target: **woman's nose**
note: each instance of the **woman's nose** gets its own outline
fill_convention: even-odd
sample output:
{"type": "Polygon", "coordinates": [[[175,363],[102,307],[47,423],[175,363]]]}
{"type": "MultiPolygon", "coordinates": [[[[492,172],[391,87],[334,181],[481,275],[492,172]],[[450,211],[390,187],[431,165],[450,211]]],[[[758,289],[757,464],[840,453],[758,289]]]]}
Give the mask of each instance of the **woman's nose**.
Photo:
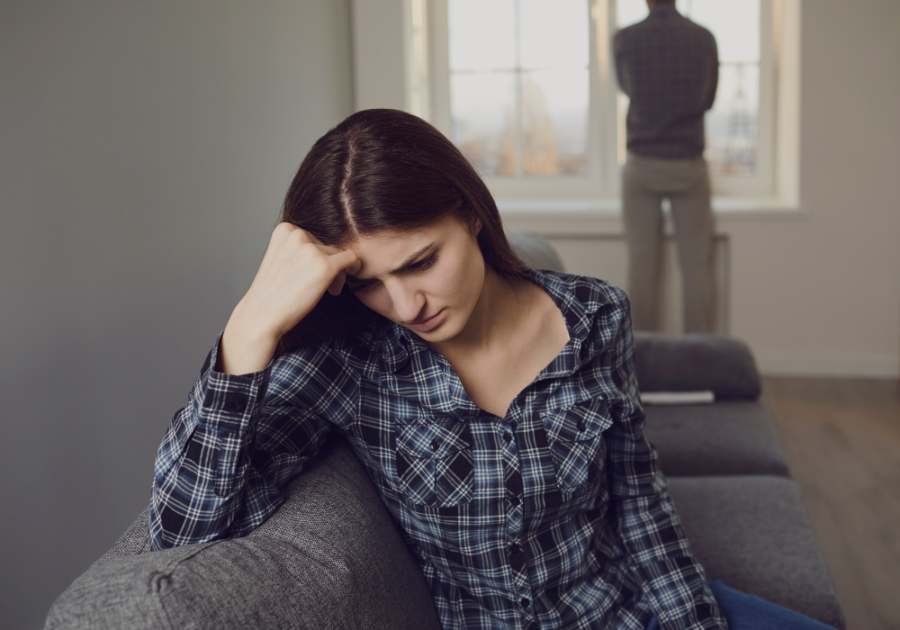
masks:
{"type": "Polygon", "coordinates": [[[401,280],[397,278],[397,281],[389,284],[387,288],[392,300],[394,310],[399,320],[403,322],[410,322],[416,320],[422,313],[425,302],[424,294],[401,280]]]}

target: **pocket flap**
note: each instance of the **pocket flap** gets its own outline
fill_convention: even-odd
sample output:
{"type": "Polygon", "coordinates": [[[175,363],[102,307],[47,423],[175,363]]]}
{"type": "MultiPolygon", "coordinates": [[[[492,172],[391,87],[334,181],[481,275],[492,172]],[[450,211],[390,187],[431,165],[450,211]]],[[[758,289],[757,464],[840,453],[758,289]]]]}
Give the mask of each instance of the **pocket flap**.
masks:
{"type": "Polygon", "coordinates": [[[465,422],[459,422],[451,425],[426,424],[405,426],[398,432],[397,443],[397,449],[411,457],[418,458],[441,459],[461,450],[470,448],[471,444],[469,428],[465,422]]]}
{"type": "Polygon", "coordinates": [[[549,442],[553,443],[557,441],[578,442],[593,439],[600,433],[610,427],[613,422],[609,414],[606,401],[601,399],[591,399],[560,410],[541,414],[549,442]]]}

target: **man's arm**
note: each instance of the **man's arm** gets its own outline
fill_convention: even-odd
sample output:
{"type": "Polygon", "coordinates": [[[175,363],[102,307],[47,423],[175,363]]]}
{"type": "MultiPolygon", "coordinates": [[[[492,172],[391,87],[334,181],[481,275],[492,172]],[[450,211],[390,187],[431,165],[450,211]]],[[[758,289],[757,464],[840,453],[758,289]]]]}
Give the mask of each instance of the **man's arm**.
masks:
{"type": "Polygon", "coordinates": [[[624,42],[623,31],[619,30],[616,34],[613,41],[613,50],[617,80],[620,88],[626,95],[631,96],[631,88],[629,76],[625,64],[624,53],[623,55],[624,42]]]}
{"type": "Polygon", "coordinates": [[[710,33],[711,45],[711,53],[710,66],[708,70],[709,76],[707,83],[708,89],[704,105],[704,111],[711,109],[714,103],[718,85],[719,67],[719,63],[717,51],[717,46],[715,38],[710,33]]]}

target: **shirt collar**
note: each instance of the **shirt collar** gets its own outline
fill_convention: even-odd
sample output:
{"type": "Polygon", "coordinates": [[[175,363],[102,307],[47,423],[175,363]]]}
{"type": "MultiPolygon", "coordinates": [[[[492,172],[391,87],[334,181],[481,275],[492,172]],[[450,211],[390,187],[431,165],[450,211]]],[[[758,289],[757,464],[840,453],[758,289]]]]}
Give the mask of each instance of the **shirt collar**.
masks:
{"type": "Polygon", "coordinates": [[[675,15],[681,15],[677,9],[674,5],[670,5],[656,4],[650,11],[650,16],[675,15]]]}
{"type": "MultiPolygon", "coordinates": [[[[570,340],[565,349],[545,372],[545,376],[557,376],[572,371],[591,358],[586,352],[591,355],[592,344],[585,342],[591,334],[593,316],[584,303],[589,301],[575,281],[576,277],[561,273],[544,271],[528,271],[529,278],[544,289],[554,301],[564,316],[569,334],[570,340]]],[[[377,325],[382,327],[379,335],[381,342],[377,351],[380,356],[383,369],[387,372],[395,374],[402,372],[415,357],[418,365],[429,365],[436,361],[446,370],[452,370],[447,361],[438,353],[433,350],[419,337],[407,329],[386,319],[382,319],[377,325]]]]}

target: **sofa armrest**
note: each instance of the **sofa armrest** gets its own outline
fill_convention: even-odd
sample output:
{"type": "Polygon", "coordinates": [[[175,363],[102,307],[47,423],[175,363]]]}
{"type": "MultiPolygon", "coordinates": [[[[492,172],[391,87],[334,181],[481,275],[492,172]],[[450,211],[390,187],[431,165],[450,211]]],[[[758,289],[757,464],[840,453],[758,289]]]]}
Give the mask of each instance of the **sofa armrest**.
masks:
{"type": "Polygon", "coordinates": [[[59,596],[48,614],[45,630],[167,629],[310,628],[333,630],[344,628],[370,628],[374,630],[438,630],[439,622],[425,578],[365,471],[344,440],[334,436],[303,473],[285,485],[286,500],[279,510],[246,537],[149,552],[146,510],[113,548],[59,596]]]}
{"type": "Polygon", "coordinates": [[[637,380],[642,391],[713,391],[717,399],[757,399],[761,391],[761,380],[753,357],[747,345],[741,341],[724,335],[701,333],[692,333],[681,335],[670,335],[656,332],[636,331],[634,336],[637,380]]]}

